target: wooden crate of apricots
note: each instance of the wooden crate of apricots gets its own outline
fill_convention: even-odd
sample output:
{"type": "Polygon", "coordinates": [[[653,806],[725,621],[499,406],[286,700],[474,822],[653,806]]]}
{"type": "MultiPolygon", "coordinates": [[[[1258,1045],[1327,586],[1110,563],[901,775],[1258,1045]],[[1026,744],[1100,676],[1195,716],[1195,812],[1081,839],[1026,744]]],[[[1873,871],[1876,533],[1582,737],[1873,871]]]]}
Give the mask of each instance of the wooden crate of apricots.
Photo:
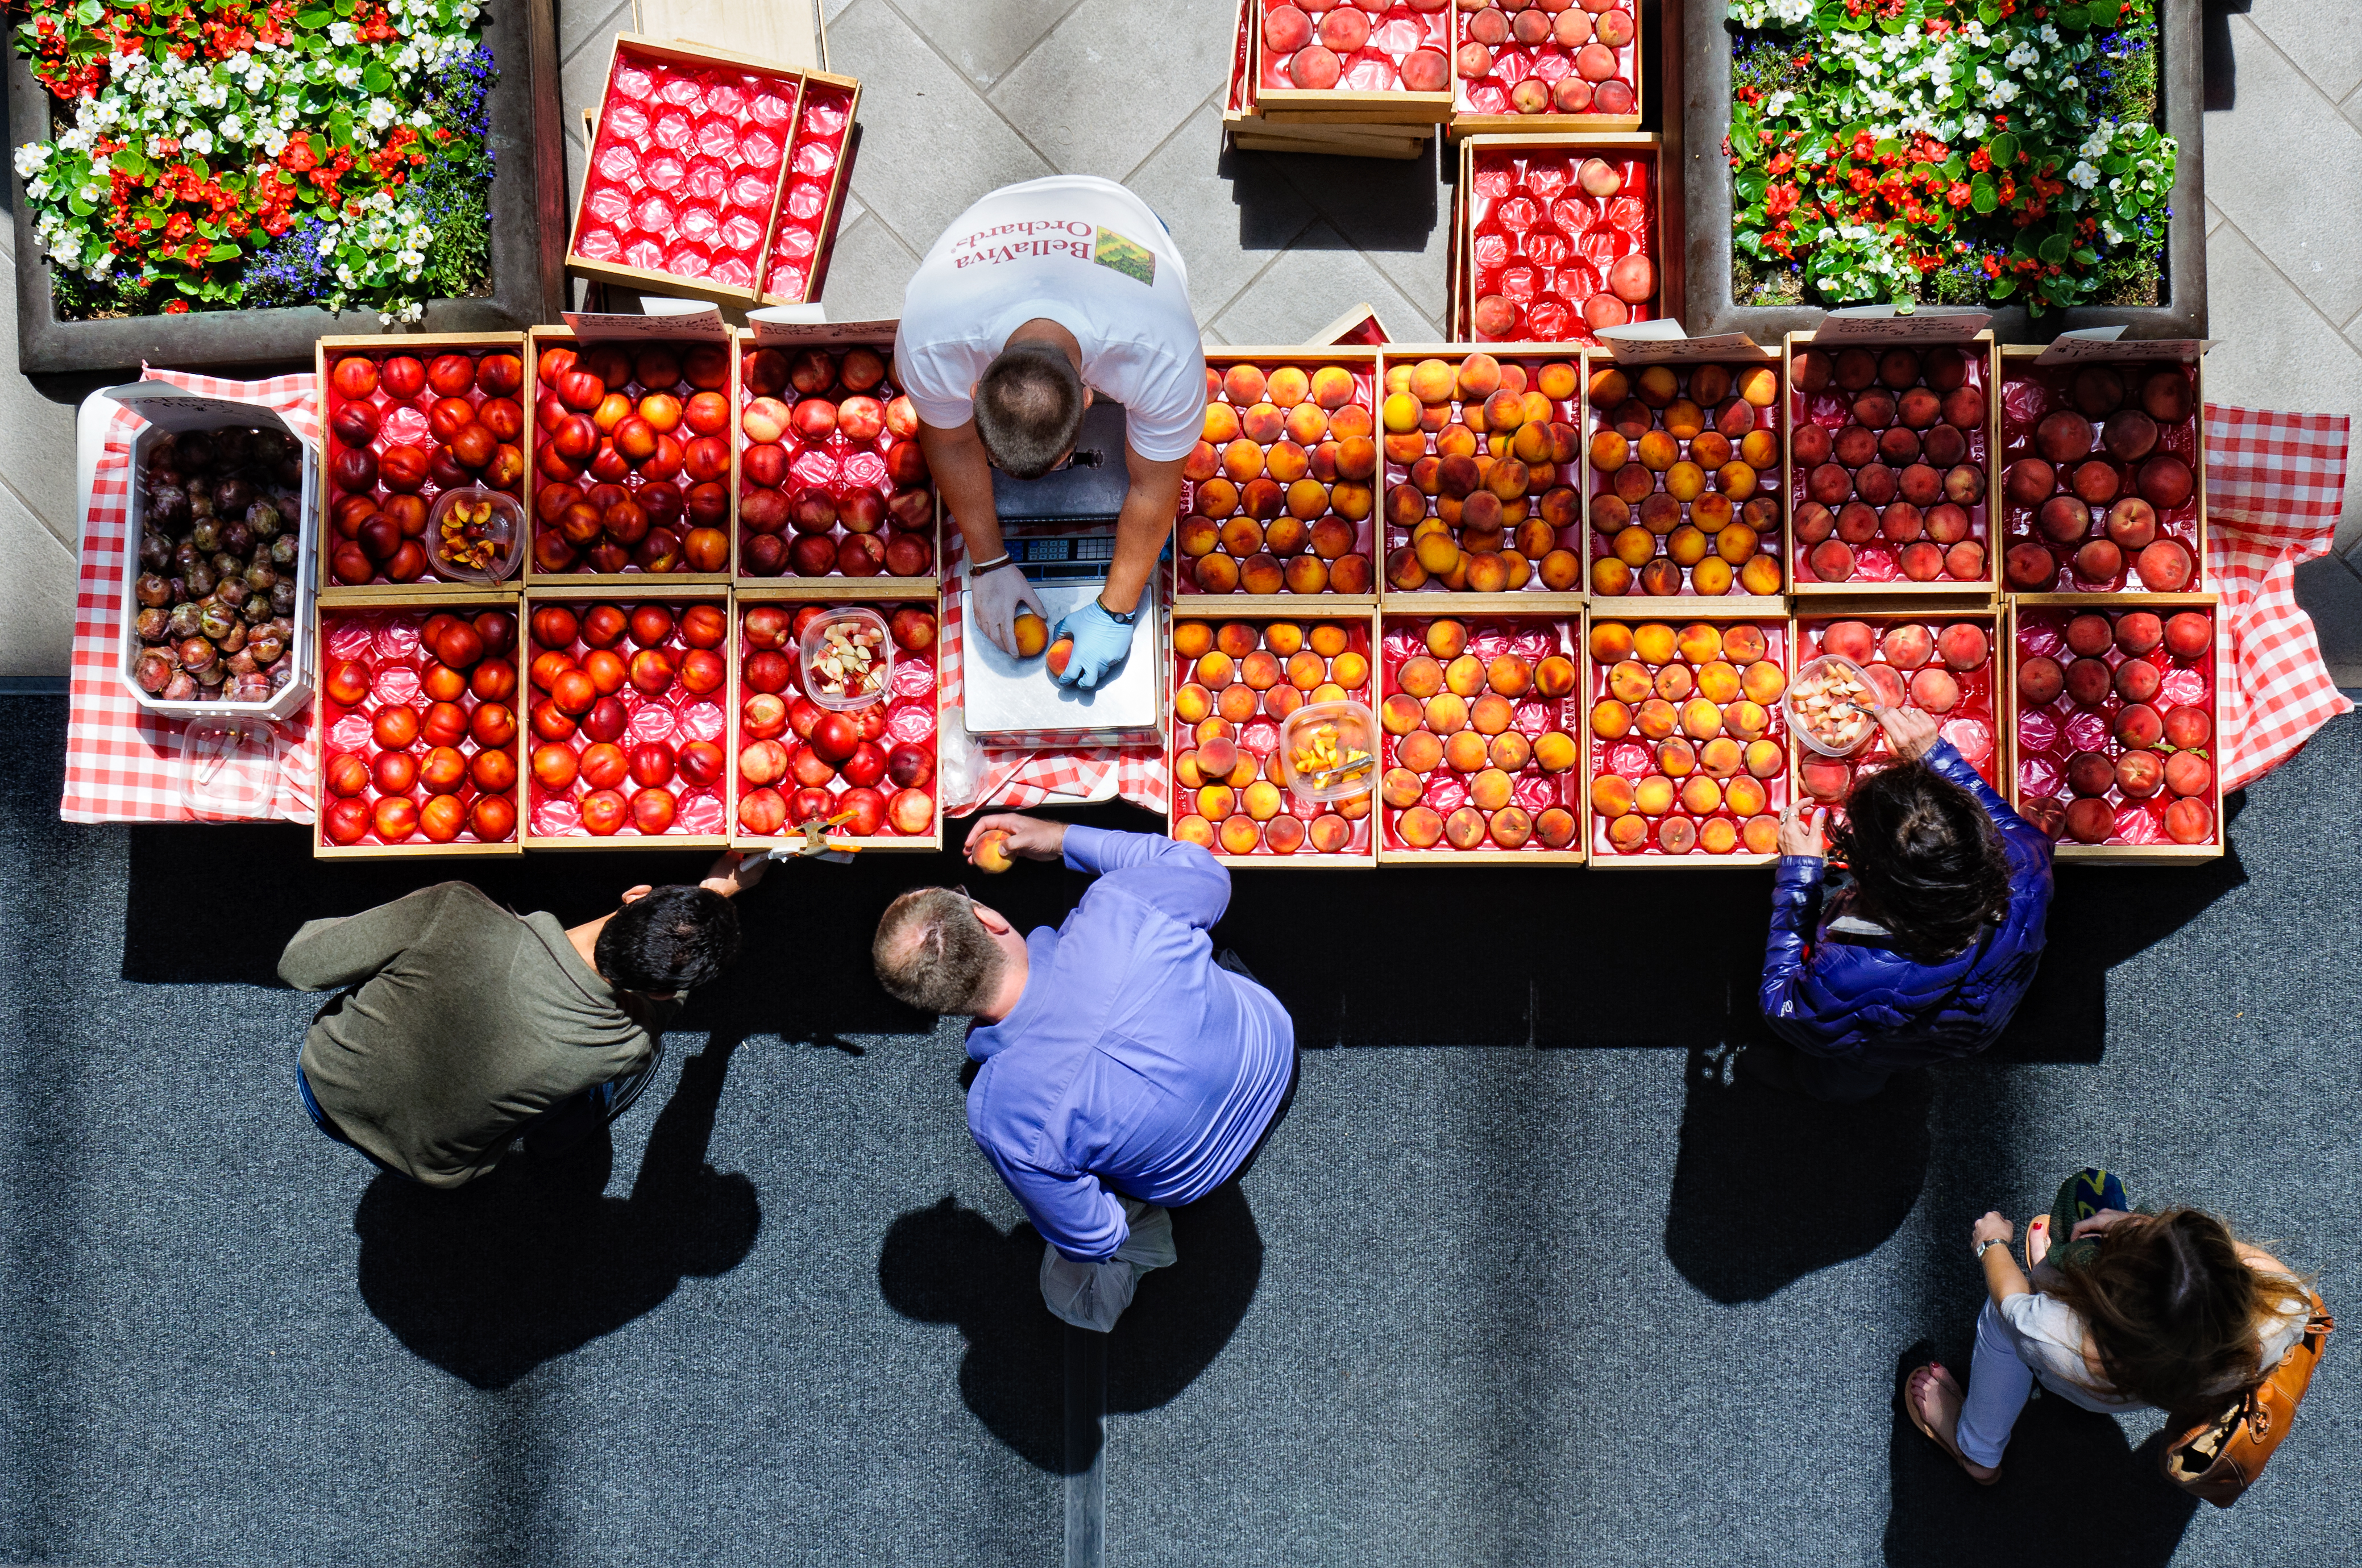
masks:
{"type": "Polygon", "coordinates": [[[1545,344],[1470,351],[1457,346],[1390,346],[1382,352],[1386,594],[1580,595],[1582,587],[1579,500],[1581,356],[1545,344]]]}
{"type": "MultiPolygon", "coordinates": [[[[1502,610],[1496,602],[1464,616],[1417,614],[1391,607],[1382,616],[1379,653],[1385,770],[1382,776],[1379,859],[1385,864],[1572,864],[1583,861],[1580,748],[1574,735],[1581,719],[1584,645],[1581,614],[1502,610]]],[[[1417,600],[1418,610],[1463,608],[1440,597],[1417,600]]]]}
{"type": "Polygon", "coordinates": [[[1176,839],[1199,844],[1233,865],[1367,867],[1376,864],[1373,808],[1378,765],[1377,725],[1372,699],[1374,626],[1368,611],[1347,615],[1176,620],[1173,629],[1171,664],[1171,832],[1176,839]]]}
{"type": "Polygon", "coordinates": [[[1782,474],[1778,352],[1760,349],[1752,355],[1721,355],[1706,360],[1627,367],[1593,356],[1587,363],[1588,579],[1595,604],[1618,598],[1767,597],[1783,592],[1783,509],[1777,492],[1782,474]]]}
{"type": "Polygon", "coordinates": [[[1175,541],[1179,596],[1186,606],[1198,596],[1235,598],[1223,610],[1284,612],[1315,598],[1348,606],[1374,602],[1374,484],[1377,473],[1376,355],[1368,349],[1331,348],[1308,356],[1303,349],[1246,349],[1208,353],[1207,407],[1202,438],[1186,461],[1175,541]]]}
{"type": "Polygon", "coordinates": [[[1794,665],[1794,630],[1784,617],[1742,607],[1742,600],[1698,601],[1681,606],[1685,620],[1634,619],[1595,609],[1587,620],[1586,642],[1590,659],[1587,794],[1593,864],[1605,866],[1757,866],[1777,860],[1778,817],[1792,796],[1786,698],[1794,665]]]}
{"type": "Polygon", "coordinates": [[[1864,599],[1847,604],[1814,602],[1813,612],[1795,619],[1796,678],[1792,688],[1795,774],[1803,796],[1838,814],[1854,784],[1894,761],[1878,717],[1883,709],[1917,709],[1936,720],[1940,734],[1998,791],[2005,794],[2010,773],[2008,737],[2002,705],[2003,652],[2000,611],[1987,607],[1951,609],[1864,599]]]}

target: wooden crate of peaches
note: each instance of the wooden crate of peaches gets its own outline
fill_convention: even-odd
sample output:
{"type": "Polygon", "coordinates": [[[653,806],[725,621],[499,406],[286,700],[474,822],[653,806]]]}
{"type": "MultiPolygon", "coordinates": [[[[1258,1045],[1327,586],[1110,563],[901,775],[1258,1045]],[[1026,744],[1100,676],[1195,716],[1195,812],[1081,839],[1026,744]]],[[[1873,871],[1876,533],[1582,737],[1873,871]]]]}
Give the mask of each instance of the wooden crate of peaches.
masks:
{"type": "Polygon", "coordinates": [[[1395,347],[1385,355],[1385,582],[1389,597],[1422,591],[1492,594],[1581,592],[1580,501],[1573,486],[1580,454],[1578,358],[1549,349],[1466,353],[1395,347]]]}
{"type": "Polygon", "coordinates": [[[803,347],[757,346],[751,334],[739,338],[737,574],[741,580],[776,579],[791,573],[800,589],[815,594],[875,595],[877,576],[934,581],[938,506],[917,435],[919,416],[891,378],[890,341],[811,344],[803,347]]]}
{"type": "Polygon", "coordinates": [[[530,589],[525,598],[531,738],[525,839],[531,848],[608,847],[659,839],[677,847],[720,846],[727,842],[723,792],[726,765],[729,615],[726,589],[685,590],[655,598],[614,598],[572,589],[530,589]]]}
{"type": "Polygon", "coordinates": [[[738,609],[740,657],[733,786],[734,845],[760,848],[793,840],[806,823],[826,822],[829,838],[873,850],[936,850],[943,844],[935,762],[941,724],[941,689],[935,663],[939,600],[931,593],[925,599],[865,604],[741,600],[738,609]]]}
{"type": "Polygon", "coordinates": [[[1931,612],[1884,609],[1796,618],[1796,697],[1802,702],[1813,661],[1825,654],[1849,661],[1867,677],[1863,684],[1840,665],[1834,668],[1836,701],[1816,709],[1816,736],[1843,755],[1832,756],[1809,744],[1801,727],[1795,730],[1795,774],[1804,795],[1823,806],[1840,809],[1856,780],[1892,764],[1893,755],[1874,713],[1865,707],[1847,713],[1864,696],[1886,708],[1917,708],[1937,720],[1940,734],[1997,790],[2004,790],[2008,774],[2000,690],[1999,613],[1990,609],[1931,612]]]}
{"type": "Polygon", "coordinates": [[[1580,718],[1582,631],[1579,617],[1503,613],[1432,620],[1388,612],[1383,617],[1380,654],[1384,696],[1379,714],[1387,766],[1382,777],[1382,864],[1578,863],[1585,857],[1580,825],[1581,754],[1573,731],[1580,718]]]}
{"type": "Polygon", "coordinates": [[[2013,592],[2183,592],[2200,587],[2205,544],[2202,361],[2141,361],[2042,367],[2034,363],[2041,350],[2013,345],[2003,349],[2002,439],[2006,587],[2013,592]]]}
{"type": "Polygon", "coordinates": [[[2133,863],[2213,858],[2222,854],[2222,791],[2216,748],[2220,670],[2214,595],[2114,596],[2103,601],[2074,595],[2021,596],[2012,603],[2012,716],[2015,764],[2010,797],[2018,812],[2055,839],[2060,860],[2133,863]]]}
{"type": "Polygon", "coordinates": [[[1633,369],[1594,359],[1586,392],[1591,431],[1587,445],[1590,584],[1594,598],[1773,596],[1783,589],[1781,505],[1776,494],[1781,463],[1777,357],[1764,350],[1764,360],[1651,365],[1633,369]]]}
{"type": "Polygon", "coordinates": [[[480,596],[485,582],[454,574],[427,532],[429,510],[443,490],[479,485],[511,497],[522,507],[525,500],[523,334],[486,333],[416,340],[379,336],[322,337],[315,345],[315,379],[324,447],[325,506],[320,580],[330,601],[398,595],[414,603],[422,590],[480,596]]]}
{"type": "Polygon", "coordinates": [[[1852,344],[1821,347],[1803,334],[1789,334],[1788,488],[1794,541],[1793,580],[1797,594],[1882,592],[1959,593],[1992,587],[1997,565],[1992,486],[1996,437],[1992,334],[1988,332],[1963,345],[1852,344]]]}
{"type": "Polygon", "coordinates": [[[665,576],[684,584],[728,580],[734,477],[734,355],[721,338],[648,343],[580,343],[566,329],[534,328],[527,339],[535,376],[534,417],[527,433],[533,536],[527,579],[597,576],[665,576]]]}
{"type": "Polygon", "coordinates": [[[516,599],[512,596],[439,599],[434,608],[383,604],[323,605],[317,613],[322,671],[314,717],[323,766],[314,853],[322,857],[517,854],[521,759],[516,599]]]}
{"type": "Polygon", "coordinates": [[[1789,759],[1783,702],[1793,668],[1791,630],[1785,620],[1749,620],[1718,606],[1686,624],[1591,617],[1586,632],[1591,662],[1588,782],[1593,862],[1604,866],[1759,865],[1777,859],[1778,816],[1789,800],[1789,759]]]}
{"type": "Polygon", "coordinates": [[[1176,621],[1173,628],[1171,802],[1172,835],[1242,865],[1375,865],[1372,805],[1375,773],[1374,754],[1357,779],[1363,787],[1326,802],[1290,788],[1284,749],[1293,743],[1304,752],[1304,772],[1353,760],[1349,754],[1312,761],[1323,744],[1368,727],[1361,715],[1348,714],[1321,731],[1328,705],[1371,705],[1371,624],[1366,615],[1352,620],[1259,619],[1176,621]],[[1291,716],[1310,715],[1288,736],[1291,716]]]}
{"type": "Polygon", "coordinates": [[[1285,350],[1219,351],[1208,354],[1208,402],[1201,439],[1187,459],[1175,541],[1180,594],[1366,598],[1373,595],[1374,487],[1379,463],[1375,431],[1375,355],[1368,350],[1336,349],[1314,362],[1285,350]]]}

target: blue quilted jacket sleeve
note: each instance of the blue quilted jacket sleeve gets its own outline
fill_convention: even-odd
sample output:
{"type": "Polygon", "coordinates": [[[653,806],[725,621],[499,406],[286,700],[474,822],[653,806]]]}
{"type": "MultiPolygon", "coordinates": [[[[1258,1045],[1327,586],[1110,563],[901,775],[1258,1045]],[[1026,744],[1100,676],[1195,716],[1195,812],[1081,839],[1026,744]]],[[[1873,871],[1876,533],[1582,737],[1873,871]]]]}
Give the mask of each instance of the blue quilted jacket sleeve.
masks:
{"type": "Polygon", "coordinates": [[[2022,999],[2037,966],[2053,886],[2050,842],[2016,814],[1948,742],[1939,742],[1925,759],[1935,772],[1969,790],[1996,823],[2011,865],[2011,900],[2005,918],[1964,953],[1937,964],[1923,964],[1872,938],[1816,929],[1823,866],[1818,859],[1783,856],[1777,872],[1760,1004],[1773,1033],[1802,1050],[1873,1067],[1904,1068],[1970,1055],[1992,1043],[2022,999]]]}

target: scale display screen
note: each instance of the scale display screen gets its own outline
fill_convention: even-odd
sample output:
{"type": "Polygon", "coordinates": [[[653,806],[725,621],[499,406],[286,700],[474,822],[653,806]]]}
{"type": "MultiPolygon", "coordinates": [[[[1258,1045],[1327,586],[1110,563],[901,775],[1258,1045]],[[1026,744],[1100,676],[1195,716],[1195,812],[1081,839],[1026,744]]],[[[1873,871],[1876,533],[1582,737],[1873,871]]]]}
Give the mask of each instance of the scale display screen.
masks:
{"type": "Polygon", "coordinates": [[[1004,527],[1003,546],[1030,579],[1038,582],[1104,581],[1114,554],[1115,537],[1113,528],[1065,528],[1037,532],[1020,527],[1004,527]]]}

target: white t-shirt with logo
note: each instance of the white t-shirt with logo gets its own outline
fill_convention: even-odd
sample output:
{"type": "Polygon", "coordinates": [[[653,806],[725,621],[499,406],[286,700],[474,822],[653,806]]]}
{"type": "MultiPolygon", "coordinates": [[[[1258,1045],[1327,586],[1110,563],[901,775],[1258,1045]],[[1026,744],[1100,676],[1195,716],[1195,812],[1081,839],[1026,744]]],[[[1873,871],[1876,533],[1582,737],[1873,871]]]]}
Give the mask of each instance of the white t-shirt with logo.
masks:
{"type": "Polygon", "coordinates": [[[956,427],[971,419],[973,387],[1018,326],[1037,317],[1056,321],[1080,343],[1083,378],[1098,394],[1124,405],[1128,445],[1142,458],[1170,462],[1187,456],[1201,434],[1206,397],[1202,340],[1190,305],[1185,265],[1169,234],[1150,208],[1122,185],[1093,176],[1056,176],[1004,187],[985,196],[956,219],[933,247],[909,284],[896,343],[897,377],[924,422],[939,428],[956,427]]]}

